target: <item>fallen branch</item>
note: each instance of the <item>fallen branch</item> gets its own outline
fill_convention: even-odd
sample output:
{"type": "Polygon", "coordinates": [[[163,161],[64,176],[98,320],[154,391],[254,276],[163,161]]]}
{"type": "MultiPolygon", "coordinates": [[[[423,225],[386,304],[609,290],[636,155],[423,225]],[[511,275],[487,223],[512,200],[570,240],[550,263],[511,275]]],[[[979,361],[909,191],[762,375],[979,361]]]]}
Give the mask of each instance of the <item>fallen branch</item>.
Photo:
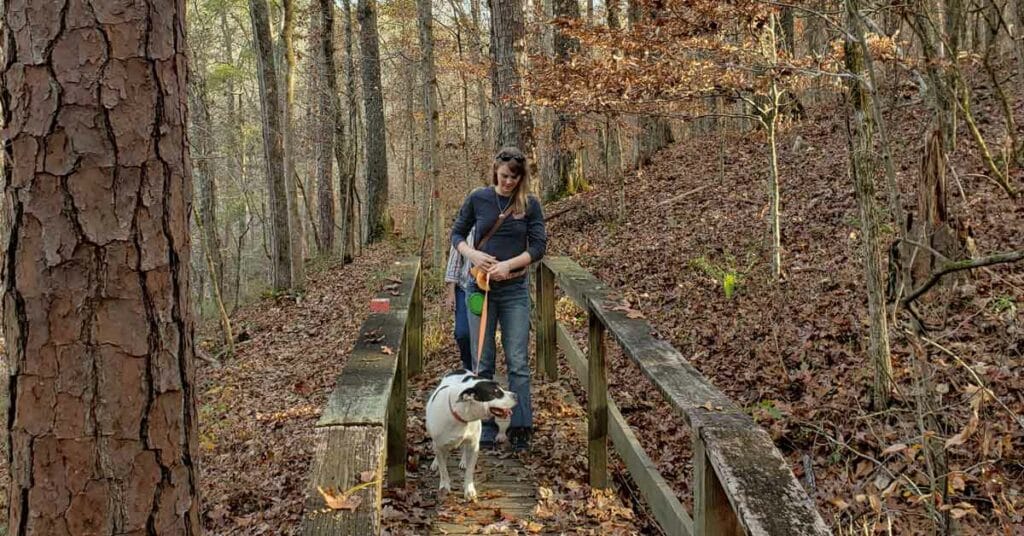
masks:
{"type": "Polygon", "coordinates": [[[945,275],[954,272],[987,266],[995,264],[1015,262],[1024,259],[1024,250],[1012,252],[1001,253],[985,257],[945,263],[937,270],[931,274],[928,280],[902,300],[903,307],[905,307],[929,290],[933,286],[945,275]]]}
{"type": "Polygon", "coordinates": [[[194,351],[194,355],[201,360],[213,365],[218,367],[222,364],[215,358],[210,356],[202,347],[196,346],[194,351]]]}
{"type": "Polygon", "coordinates": [[[657,207],[673,203],[688,196],[708,188],[711,185],[709,184],[690,190],[679,195],[669,199],[661,202],[655,205],[657,207]]]}
{"type": "Polygon", "coordinates": [[[548,215],[544,218],[545,223],[550,221],[559,216],[575,209],[580,205],[572,205],[572,206],[565,208],[555,212],[548,215]]]}

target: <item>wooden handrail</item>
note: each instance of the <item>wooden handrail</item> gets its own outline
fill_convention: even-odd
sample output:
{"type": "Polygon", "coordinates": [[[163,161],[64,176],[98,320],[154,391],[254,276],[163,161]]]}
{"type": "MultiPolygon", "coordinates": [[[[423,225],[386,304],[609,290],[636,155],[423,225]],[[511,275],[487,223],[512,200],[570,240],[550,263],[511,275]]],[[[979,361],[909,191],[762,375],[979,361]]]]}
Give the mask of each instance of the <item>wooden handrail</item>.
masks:
{"type": "Polygon", "coordinates": [[[404,486],[407,453],[406,436],[406,401],[408,376],[422,370],[422,276],[419,259],[409,258],[395,263],[389,278],[375,300],[380,310],[369,315],[362,326],[356,343],[316,426],[316,443],[306,495],[302,534],[312,536],[368,535],[381,533],[381,500],[384,480],[390,486],[404,486]],[[341,494],[358,486],[363,486],[351,494],[357,504],[353,509],[330,509],[319,489],[341,494]]]}
{"type": "Polygon", "coordinates": [[[567,257],[550,256],[537,267],[537,367],[546,372],[556,366],[555,341],[563,349],[581,380],[586,365],[588,398],[588,456],[592,486],[607,483],[607,475],[592,472],[606,472],[608,431],[663,530],[668,534],[780,536],[826,535],[831,533],[770,437],[667,342],[651,337],[651,326],[640,318],[629,318],[628,311],[616,298],[618,294],[567,257]],[[602,332],[610,334],[691,427],[694,447],[694,518],[692,522],[630,431],[607,394],[602,332]],[[588,312],[590,349],[587,364],[566,330],[554,321],[554,282],[576,303],[588,312]]]}

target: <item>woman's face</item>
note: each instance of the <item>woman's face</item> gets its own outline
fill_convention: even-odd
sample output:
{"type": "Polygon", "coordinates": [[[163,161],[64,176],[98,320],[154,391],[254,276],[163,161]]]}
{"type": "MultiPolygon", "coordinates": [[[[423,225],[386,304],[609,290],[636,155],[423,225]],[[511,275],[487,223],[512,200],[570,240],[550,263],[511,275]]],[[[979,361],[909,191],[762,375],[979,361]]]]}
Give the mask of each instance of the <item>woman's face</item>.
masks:
{"type": "Polygon", "coordinates": [[[501,164],[496,171],[497,183],[496,187],[500,195],[505,196],[510,196],[513,194],[521,179],[521,175],[518,175],[509,170],[509,164],[501,164]]]}

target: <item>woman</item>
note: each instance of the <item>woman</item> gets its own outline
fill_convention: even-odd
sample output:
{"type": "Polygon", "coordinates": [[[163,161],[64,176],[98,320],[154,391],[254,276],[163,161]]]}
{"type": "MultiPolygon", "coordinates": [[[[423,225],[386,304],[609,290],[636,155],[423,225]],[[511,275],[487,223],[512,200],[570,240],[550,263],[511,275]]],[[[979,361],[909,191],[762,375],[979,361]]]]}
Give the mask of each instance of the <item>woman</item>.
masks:
{"type": "MultiPolygon", "coordinates": [[[[474,294],[481,291],[474,280],[466,290],[470,314],[471,348],[474,359],[479,360],[478,375],[493,380],[496,353],[495,332],[499,323],[502,330],[502,342],[509,374],[509,389],[517,395],[518,403],[513,412],[508,435],[513,451],[528,451],[532,432],[532,409],[530,393],[530,371],[528,351],[530,304],[526,268],[544,255],[547,240],[540,200],[529,194],[529,174],[525,155],[517,148],[503,148],[495,158],[492,168],[492,187],[474,189],[465,200],[452,227],[451,243],[474,266],[485,271],[489,280],[490,289],[482,355],[477,355],[477,340],[480,320],[473,310],[474,294]],[[467,243],[468,231],[475,226],[476,249],[467,243]],[[507,215],[495,229],[495,225],[503,212],[507,215]]],[[[497,426],[492,420],[484,424],[480,447],[493,447],[497,426]]]]}

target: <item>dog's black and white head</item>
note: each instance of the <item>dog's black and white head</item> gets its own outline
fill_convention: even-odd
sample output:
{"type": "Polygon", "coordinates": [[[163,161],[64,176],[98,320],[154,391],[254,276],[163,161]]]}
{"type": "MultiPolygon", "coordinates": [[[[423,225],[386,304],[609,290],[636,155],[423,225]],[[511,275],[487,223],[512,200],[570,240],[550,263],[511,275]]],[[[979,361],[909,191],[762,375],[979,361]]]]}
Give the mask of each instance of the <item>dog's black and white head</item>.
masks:
{"type": "Polygon", "coordinates": [[[484,418],[489,414],[494,417],[507,418],[511,415],[513,409],[517,403],[516,394],[501,388],[497,382],[484,379],[479,379],[469,382],[470,386],[460,386],[458,401],[463,402],[478,409],[484,409],[480,418],[484,418]]]}

